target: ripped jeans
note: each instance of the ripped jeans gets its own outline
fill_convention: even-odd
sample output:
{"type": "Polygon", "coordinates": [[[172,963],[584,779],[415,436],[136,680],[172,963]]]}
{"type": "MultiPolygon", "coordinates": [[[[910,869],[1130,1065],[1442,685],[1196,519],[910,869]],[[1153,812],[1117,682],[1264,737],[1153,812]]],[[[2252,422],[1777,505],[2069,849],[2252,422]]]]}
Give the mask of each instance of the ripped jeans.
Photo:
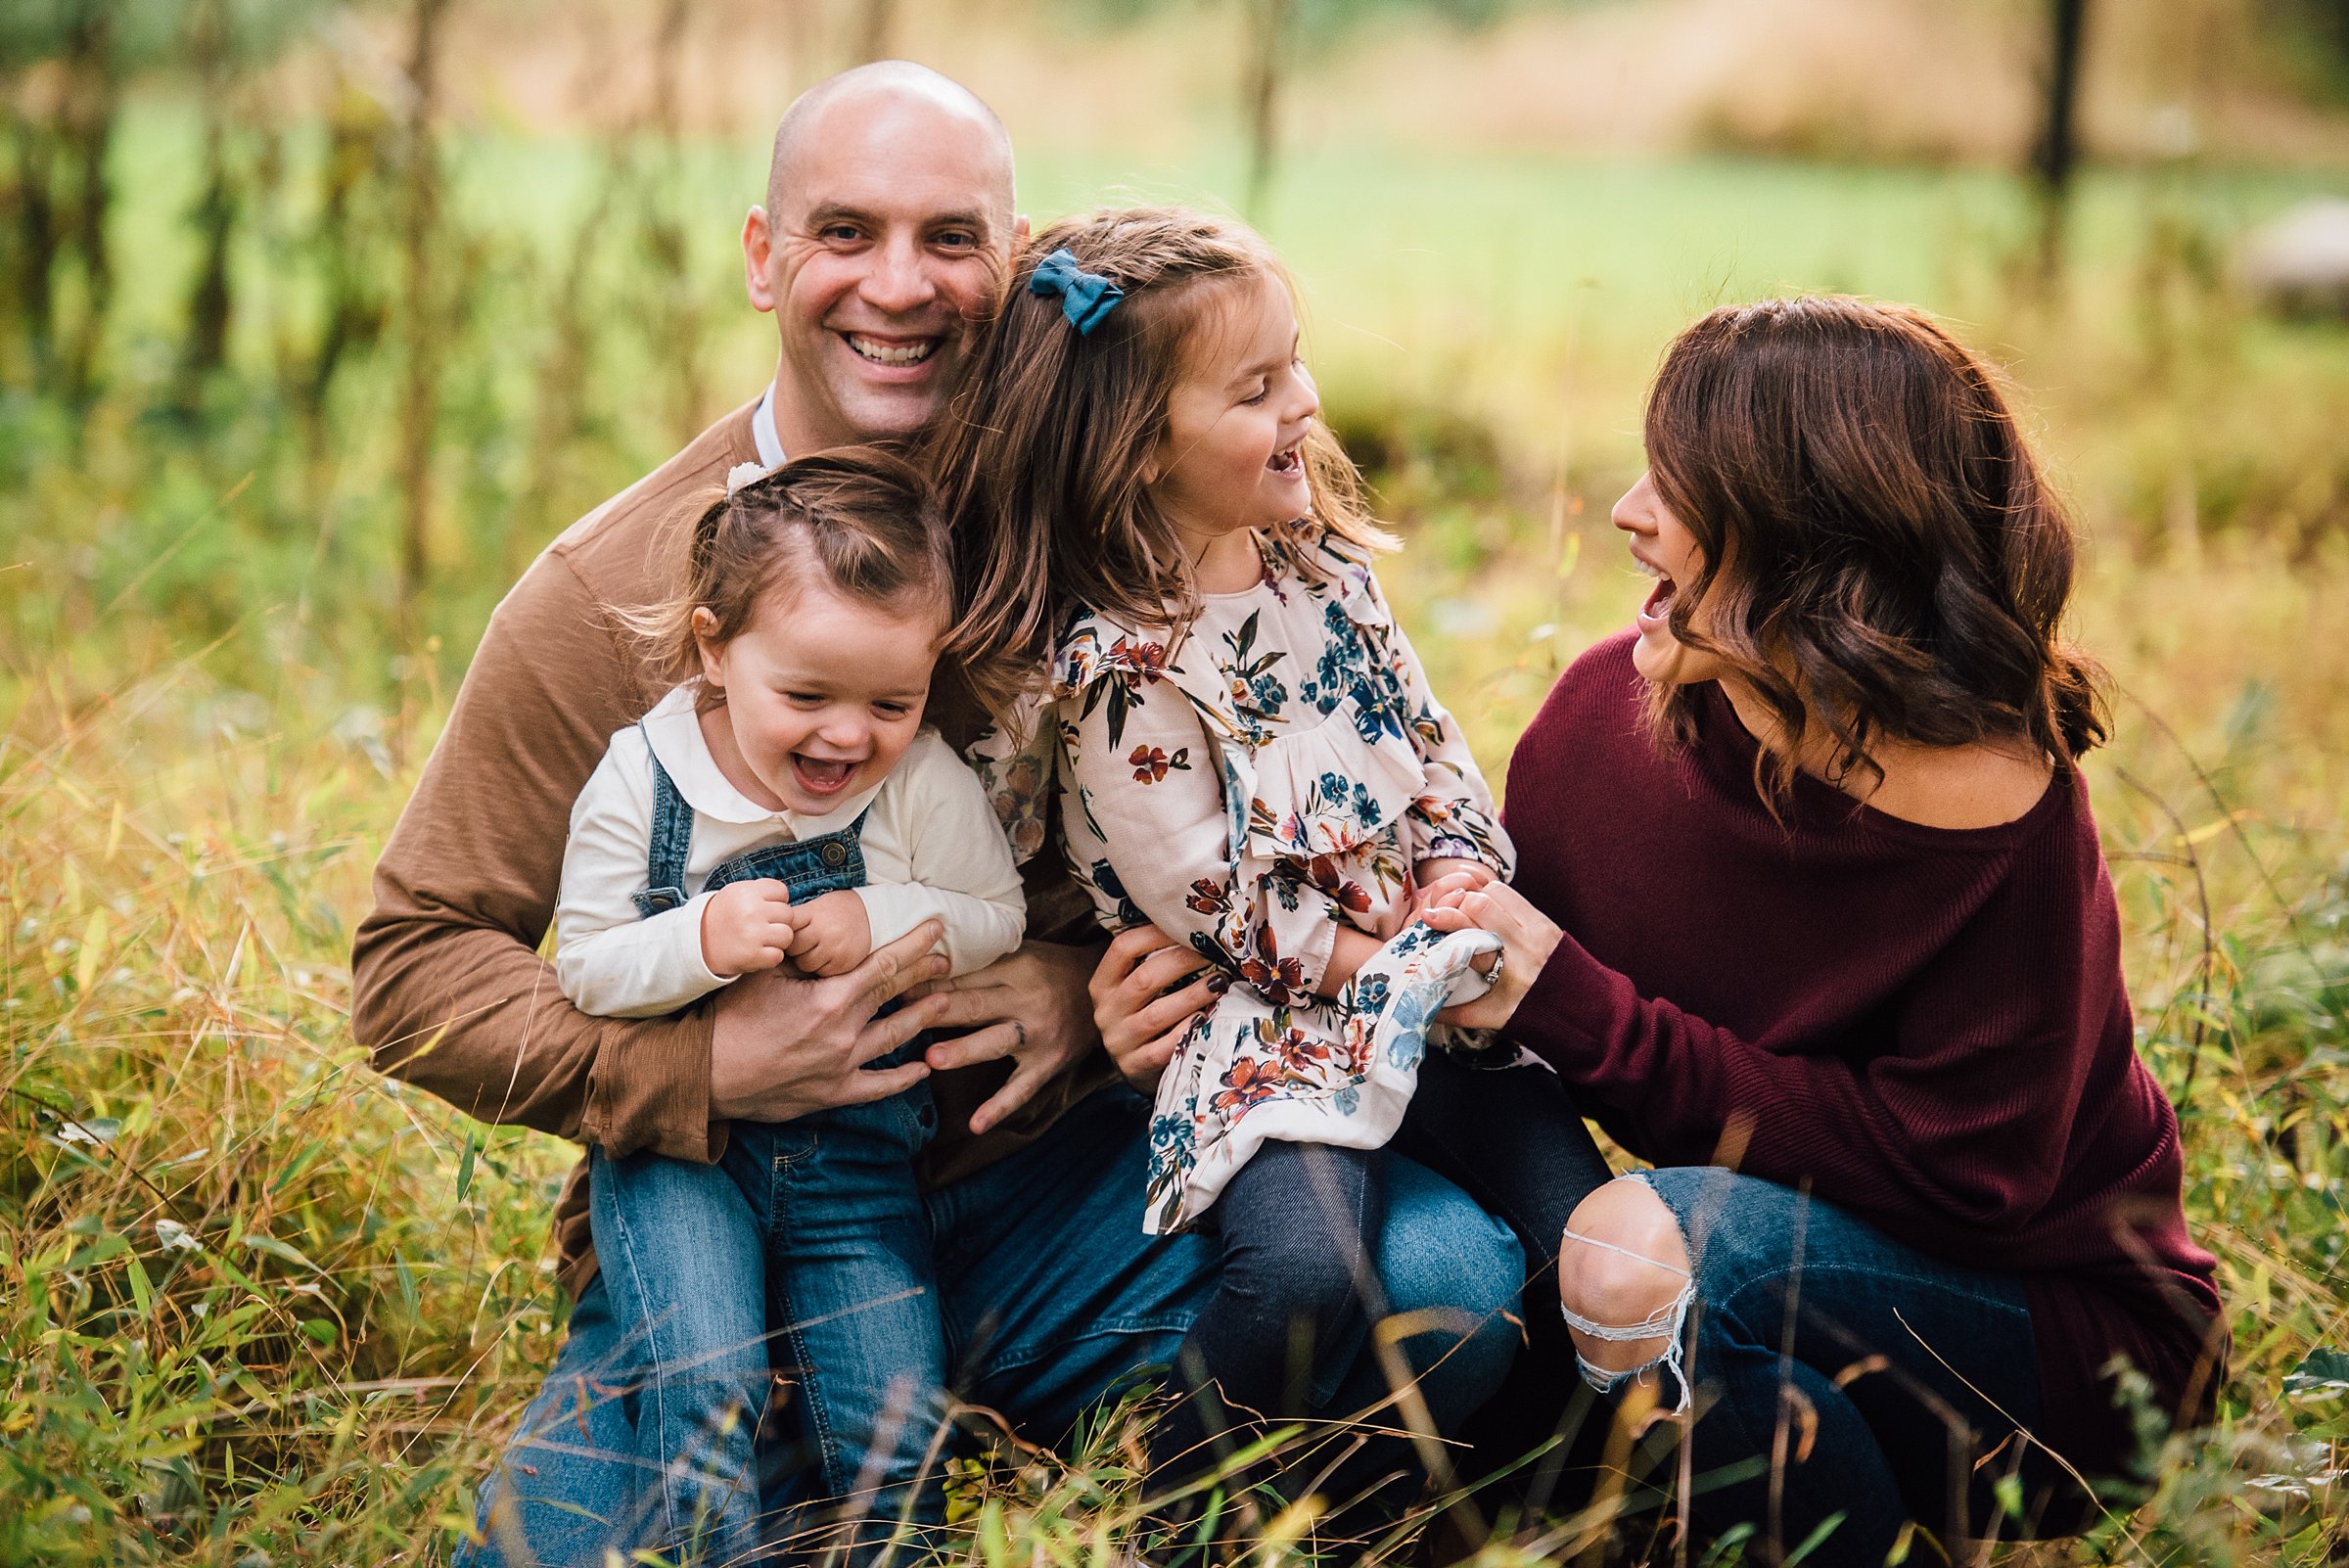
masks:
{"type": "Polygon", "coordinates": [[[2034,1331],[2021,1276],[1935,1260],[1831,1205],[1772,1182],[1718,1168],[1685,1166],[1637,1174],[1677,1216],[1694,1270],[1681,1310],[1687,1316],[1662,1375],[1677,1375],[1701,1411],[1691,1430],[1694,1516],[1714,1535],[1743,1522],[1761,1534],[1765,1561],[1816,1540],[1804,1562],[1879,1566],[1912,1519],[1947,1543],[1957,1538],[2034,1538],[2077,1529],[2083,1499],[2047,1453],[2016,1434],[2040,1426],[2043,1408],[2034,1331]],[[2023,1517],[2001,1519],[1996,1490],[2011,1475],[2023,1517]]]}
{"type": "MultiPolygon", "coordinates": [[[[2003,1541],[2074,1531],[2085,1499],[2040,1448],[2008,1442],[2042,1418],[2036,1346],[2021,1277],[1934,1260],[1824,1202],[1723,1168],[1686,1167],[1636,1174],[1675,1213],[1694,1268],[1684,1296],[1644,1324],[1594,1324],[1619,1341],[1652,1338],[1673,1325],[1674,1350],[1647,1369],[1667,1410],[1693,1391],[1698,1417],[1690,1429],[1693,1520],[1705,1536],[1752,1526],[1749,1559],[1773,1560],[1819,1535],[1804,1562],[1879,1565],[1911,1519],[1947,1540],[1990,1533],[1996,1485],[2013,1469],[2025,1517],[1995,1521],[2003,1541]],[[1771,1473],[1784,1421],[1787,1461],[1771,1473]]],[[[1580,1351],[1566,1346],[1554,1266],[1571,1213],[1608,1175],[1566,1086],[1537,1068],[1475,1073],[1430,1055],[1400,1147],[1457,1182],[1517,1231],[1537,1271],[1525,1290],[1530,1346],[1497,1422],[1517,1443],[1555,1430],[1578,1397],[1580,1351]]],[[[1612,1398],[1630,1378],[1584,1365],[1584,1378],[1612,1398]]],[[[1648,1472],[1661,1486],[1672,1477],[1669,1461],[1648,1472]]]]}

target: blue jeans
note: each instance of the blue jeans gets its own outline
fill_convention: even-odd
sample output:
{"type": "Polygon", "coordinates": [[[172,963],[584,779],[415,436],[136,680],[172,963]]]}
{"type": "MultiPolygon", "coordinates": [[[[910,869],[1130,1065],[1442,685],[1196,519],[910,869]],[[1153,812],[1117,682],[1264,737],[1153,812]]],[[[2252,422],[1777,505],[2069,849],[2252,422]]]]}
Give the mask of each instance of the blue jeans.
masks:
{"type": "Polygon", "coordinates": [[[1383,1151],[1270,1140],[1233,1175],[1205,1220],[1221,1244],[1218,1285],[1177,1351],[1174,1372],[1178,1403],[1161,1417],[1150,1439],[1152,1476],[1176,1482],[1216,1468],[1221,1457],[1251,1440],[1264,1421],[1279,1422],[1307,1414],[1315,1348],[1328,1342],[1359,1340],[1368,1244],[1384,1204],[1383,1151]]]}
{"type": "Polygon", "coordinates": [[[1911,1519],[1944,1540],[1987,1534],[1998,1514],[1994,1487],[2011,1473],[2019,1483],[2027,1516],[1999,1524],[2006,1540],[2070,1529],[2080,1499],[2043,1450],[2016,1440],[2017,1428],[2036,1428],[2043,1409],[2034,1332],[2021,1277],[1932,1259],[1826,1203],[1762,1179],[1702,1166],[1638,1174],[1677,1215],[1695,1268],[1685,1373],[1701,1411],[1691,1431],[1694,1516],[1709,1534],[1751,1525],[1766,1562],[1819,1538],[1805,1563],[1880,1566],[1911,1519]]]}
{"type": "Polygon", "coordinates": [[[696,1166],[644,1151],[617,1161],[591,1150],[590,1190],[594,1234],[617,1327],[644,1363],[635,1419],[652,1545],[666,1554],[734,1561],[760,1546],[763,1503],[754,1461],[760,1430],[801,1439],[795,1472],[847,1521],[823,1536],[825,1545],[857,1547],[887,1539],[901,1519],[920,1529],[944,1522],[939,1454],[946,1427],[945,1354],[925,1212],[911,1169],[937,1122],[926,1085],[876,1102],[827,1111],[781,1126],[738,1122],[718,1167],[696,1166]]]}
{"type": "MultiPolygon", "coordinates": [[[[1218,1282],[1218,1247],[1213,1236],[1147,1237],[1139,1226],[1147,1165],[1147,1103],[1125,1087],[1110,1087],[1069,1111],[1042,1139],[924,1199],[953,1391],[962,1401],[993,1409],[1039,1441],[1059,1440],[1101,1396],[1141,1370],[1166,1366],[1218,1282]]],[[[457,1568],[505,1562],[596,1563],[606,1545],[632,1546],[645,1538],[647,1489],[634,1453],[631,1351],[616,1328],[601,1275],[580,1295],[557,1362],[482,1490],[479,1531],[486,1545],[461,1544],[450,1559],[457,1568]]],[[[1419,1325],[1394,1347],[1439,1430],[1449,1431],[1500,1386],[1517,1349],[1514,1314],[1524,1256],[1507,1231],[1456,1189],[1406,1159],[1388,1159],[1386,1211],[1373,1258],[1385,1312],[1419,1325]]],[[[1321,1349],[1310,1393],[1314,1410],[1342,1414],[1371,1407],[1396,1392],[1365,1329],[1321,1349]]]]}

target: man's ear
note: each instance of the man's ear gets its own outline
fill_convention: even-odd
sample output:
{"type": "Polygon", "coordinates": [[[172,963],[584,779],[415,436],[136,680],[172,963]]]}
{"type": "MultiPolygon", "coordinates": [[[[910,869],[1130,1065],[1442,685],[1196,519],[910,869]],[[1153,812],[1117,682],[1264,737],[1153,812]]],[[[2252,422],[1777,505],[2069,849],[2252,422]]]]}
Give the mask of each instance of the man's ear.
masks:
{"type": "Polygon", "coordinates": [[[1011,247],[1015,252],[1026,244],[1033,232],[1031,218],[1025,214],[1021,214],[1016,217],[1011,238],[1011,247]]]}
{"type": "Polygon", "coordinates": [[[762,206],[752,206],[746,215],[741,240],[744,260],[746,290],[751,303],[760,312],[772,312],[778,305],[769,276],[774,234],[767,214],[762,206]]]}

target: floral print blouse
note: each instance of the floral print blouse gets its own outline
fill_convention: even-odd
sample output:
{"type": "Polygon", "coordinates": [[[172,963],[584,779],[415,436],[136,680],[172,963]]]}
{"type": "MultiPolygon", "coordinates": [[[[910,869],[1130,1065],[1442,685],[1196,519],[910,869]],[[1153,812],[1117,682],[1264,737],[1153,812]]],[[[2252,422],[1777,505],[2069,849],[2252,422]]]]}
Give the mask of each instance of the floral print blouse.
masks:
{"type": "Polygon", "coordinates": [[[1160,1086],[1146,1227],[1162,1231],[1190,1222],[1266,1136],[1376,1148],[1392,1134],[1414,1080],[1421,1036],[1480,943],[1443,941],[1408,922],[1412,866],[1433,857],[1480,859],[1505,878],[1514,860],[1488,788],[1451,716],[1437,701],[1361,551],[1327,533],[1313,547],[1325,581],[1307,581],[1267,545],[1263,578],[1244,592],[1210,595],[1180,641],[1082,615],[1060,637],[1052,683],[1065,853],[1111,930],[1147,922],[1188,943],[1238,983],[1197,1023],[1160,1086]],[[1381,939],[1409,938],[1360,974],[1341,998],[1318,995],[1340,921],[1381,939]]]}

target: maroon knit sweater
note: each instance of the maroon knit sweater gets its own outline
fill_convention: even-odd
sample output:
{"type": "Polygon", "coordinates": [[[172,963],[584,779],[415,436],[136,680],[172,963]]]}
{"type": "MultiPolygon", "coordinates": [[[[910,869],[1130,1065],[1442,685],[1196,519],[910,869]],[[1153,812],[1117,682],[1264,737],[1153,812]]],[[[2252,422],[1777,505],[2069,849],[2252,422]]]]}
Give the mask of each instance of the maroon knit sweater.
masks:
{"type": "Polygon", "coordinates": [[[1746,1128],[1740,1170],[1816,1194],[1929,1254],[2026,1276],[2046,1402],[2042,1438],[2076,1464],[2110,1471],[2132,1447],[2100,1370],[2119,1354],[2149,1377],[2172,1414],[2206,1415],[2224,1344],[2211,1258],[2188,1238],[2181,1205],[2181,1150],[2174,1112],[2137,1056],[2120,965],[2118,913],[2082,779],[2062,769],[2032,810],[2009,824],[1971,830],[1931,829],[1875,811],[1805,775],[1775,820],[1753,783],[1757,747],[1716,686],[1703,687],[1700,740],[1691,751],[1658,739],[1647,725],[1628,635],[1601,642],[1565,672],[1514,753],[1505,817],[1519,853],[1518,889],[1566,931],[1507,1031],[1555,1066],[1589,1112],[1630,1152],[1663,1166],[1715,1163],[1732,1127],[1746,1128]]]}

